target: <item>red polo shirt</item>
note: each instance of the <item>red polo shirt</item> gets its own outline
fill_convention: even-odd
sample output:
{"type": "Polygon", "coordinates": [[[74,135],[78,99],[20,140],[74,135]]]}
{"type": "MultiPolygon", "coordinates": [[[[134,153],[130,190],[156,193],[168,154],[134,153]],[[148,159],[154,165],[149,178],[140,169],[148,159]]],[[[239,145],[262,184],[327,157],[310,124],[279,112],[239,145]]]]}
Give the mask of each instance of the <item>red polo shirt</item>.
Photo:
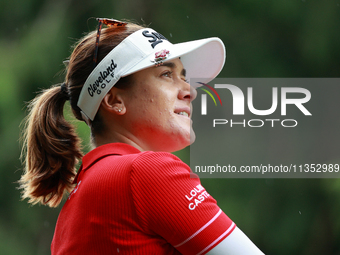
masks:
{"type": "Polygon", "coordinates": [[[194,179],[190,168],[178,158],[170,153],[160,152],[141,152],[130,145],[119,143],[114,143],[101,146],[93,150],[84,156],[81,167],[76,178],[77,185],[67,200],[59,215],[51,247],[53,255],[66,254],[168,254],[203,254],[209,251],[230,234],[235,229],[235,224],[221,211],[216,202],[202,186],[197,176],[194,179]]]}

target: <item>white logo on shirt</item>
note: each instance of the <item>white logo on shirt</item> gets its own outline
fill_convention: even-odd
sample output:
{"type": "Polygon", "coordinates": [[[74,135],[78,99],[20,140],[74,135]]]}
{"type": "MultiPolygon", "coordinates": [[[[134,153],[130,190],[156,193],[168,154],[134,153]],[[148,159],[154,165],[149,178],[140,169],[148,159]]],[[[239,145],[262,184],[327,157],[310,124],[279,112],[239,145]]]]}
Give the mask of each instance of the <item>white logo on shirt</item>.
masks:
{"type": "Polygon", "coordinates": [[[191,190],[189,195],[190,196],[186,195],[185,196],[188,201],[191,201],[188,206],[189,209],[192,210],[196,209],[196,207],[200,204],[207,198],[211,195],[199,184],[195,188],[191,190]]]}

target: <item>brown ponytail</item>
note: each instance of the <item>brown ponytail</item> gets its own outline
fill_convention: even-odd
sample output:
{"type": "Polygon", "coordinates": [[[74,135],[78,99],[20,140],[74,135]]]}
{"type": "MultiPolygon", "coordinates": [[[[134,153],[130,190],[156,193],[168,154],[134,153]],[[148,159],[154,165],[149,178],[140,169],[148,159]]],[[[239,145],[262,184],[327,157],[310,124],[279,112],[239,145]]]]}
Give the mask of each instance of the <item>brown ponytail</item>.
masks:
{"type": "MultiPolygon", "coordinates": [[[[19,181],[23,199],[29,198],[29,202],[33,204],[40,203],[53,207],[58,206],[66,192],[70,192],[74,186],[73,183],[76,172],[75,165],[82,158],[82,154],[80,146],[80,141],[75,132],[75,128],[64,119],[63,110],[65,102],[69,100],[74,115],[77,119],[82,121],[82,117],[77,102],[82,88],[87,78],[93,69],[93,55],[95,47],[96,33],[92,32],[80,40],[74,49],[70,57],[65,80],[65,86],[63,89],[58,85],[44,91],[33,100],[29,106],[29,114],[26,119],[23,139],[24,143],[22,157],[24,160],[24,173],[19,181]]],[[[98,55],[98,63],[114,48],[123,40],[128,36],[143,27],[133,24],[129,24],[124,27],[103,29],[100,39],[98,55]]],[[[91,131],[93,136],[101,130],[105,130],[98,112],[91,126],[91,131]]],[[[118,86],[124,83],[124,78],[118,86]]]]}
{"type": "Polygon", "coordinates": [[[44,91],[39,95],[30,103],[29,108],[30,112],[26,120],[26,130],[24,134],[24,152],[26,153],[25,166],[25,172],[20,181],[22,190],[24,188],[23,198],[30,198],[29,202],[34,204],[39,203],[46,204],[51,207],[55,207],[60,203],[65,191],[71,191],[73,187],[73,180],[76,173],[75,166],[78,160],[83,156],[80,147],[80,141],[76,134],[73,126],[64,119],[63,110],[67,97],[61,90],[61,86],[56,86],[44,91]]]}

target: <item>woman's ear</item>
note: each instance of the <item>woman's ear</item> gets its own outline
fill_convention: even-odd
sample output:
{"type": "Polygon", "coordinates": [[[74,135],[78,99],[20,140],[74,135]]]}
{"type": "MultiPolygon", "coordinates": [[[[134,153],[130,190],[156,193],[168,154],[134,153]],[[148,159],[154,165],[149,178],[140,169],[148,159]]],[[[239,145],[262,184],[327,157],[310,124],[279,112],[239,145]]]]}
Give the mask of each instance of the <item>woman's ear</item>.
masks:
{"type": "Polygon", "coordinates": [[[101,105],[105,111],[107,111],[111,113],[119,115],[123,115],[126,113],[126,109],[123,98],[120,94],[118,88],[113,87],[104,97],[101,103],[101,105]]]}

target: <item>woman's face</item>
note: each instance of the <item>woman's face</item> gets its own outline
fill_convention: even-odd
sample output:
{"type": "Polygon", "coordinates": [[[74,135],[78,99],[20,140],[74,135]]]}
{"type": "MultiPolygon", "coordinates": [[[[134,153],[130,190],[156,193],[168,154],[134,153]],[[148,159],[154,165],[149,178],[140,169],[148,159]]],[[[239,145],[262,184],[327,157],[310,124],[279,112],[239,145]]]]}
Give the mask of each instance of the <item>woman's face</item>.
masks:
{"type": "Polygon", "coordinates": [[[192,127],[191,114],[191,102],[196,96],[196,91],[185,81],[185,70],[179,58],[165,62],[162,66],[155,66],[138,72],[133,75],[133,85],[129,88],[124,100],[126,109],[125,117],[128,120],[130,132],[137,144],[145,150],[160,151],[166,151],[170,152],[182,149],[189,145],[194,141],[195,137],[192,127]]]}

